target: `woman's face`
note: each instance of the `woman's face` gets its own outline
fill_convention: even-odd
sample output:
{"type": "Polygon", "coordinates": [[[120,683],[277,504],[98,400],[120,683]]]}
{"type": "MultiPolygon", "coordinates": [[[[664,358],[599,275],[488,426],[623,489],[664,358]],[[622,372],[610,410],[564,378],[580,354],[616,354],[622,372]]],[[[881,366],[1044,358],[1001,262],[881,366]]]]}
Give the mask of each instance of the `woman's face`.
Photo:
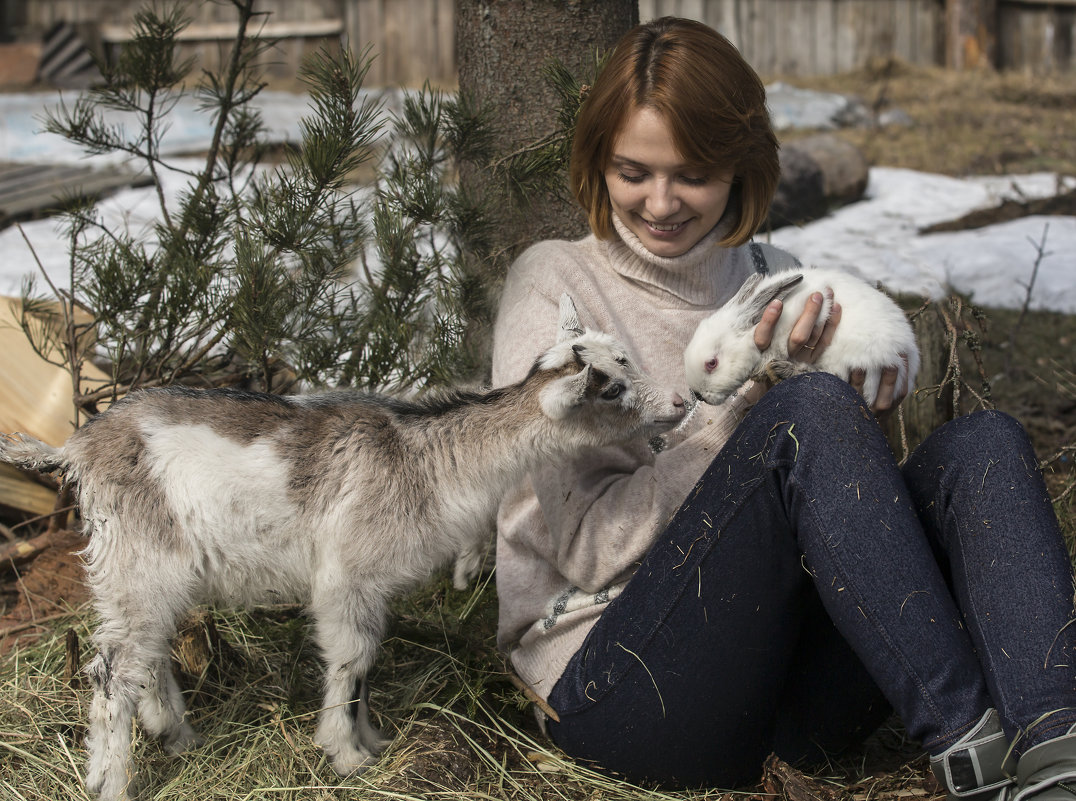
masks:
{"type": "Polygon", "coordinates": [[[715,172],[687,166],[676,149],[671,130],[662,116],[652,108],[640,107],[630,113],[614,144],[612,158],[604,174],[613,210],[649,251],[658,256],[675,257],[685,253],[713,229],[724,213],[728,202],[733,172],[715,172]]]}

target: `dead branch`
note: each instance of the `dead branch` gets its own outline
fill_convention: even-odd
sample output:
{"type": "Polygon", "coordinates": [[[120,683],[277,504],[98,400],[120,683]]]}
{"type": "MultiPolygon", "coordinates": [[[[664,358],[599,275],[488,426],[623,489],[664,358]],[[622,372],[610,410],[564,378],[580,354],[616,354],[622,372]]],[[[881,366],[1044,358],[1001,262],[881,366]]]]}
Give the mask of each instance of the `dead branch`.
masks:
{"type": "Polygon", "coordinates": [[[0,567],[4,568],[13,567],[30,561],[46,550],[52,545],[54,532],[50,530],[33,538],[8,543],[0,547],[0,567]]]}

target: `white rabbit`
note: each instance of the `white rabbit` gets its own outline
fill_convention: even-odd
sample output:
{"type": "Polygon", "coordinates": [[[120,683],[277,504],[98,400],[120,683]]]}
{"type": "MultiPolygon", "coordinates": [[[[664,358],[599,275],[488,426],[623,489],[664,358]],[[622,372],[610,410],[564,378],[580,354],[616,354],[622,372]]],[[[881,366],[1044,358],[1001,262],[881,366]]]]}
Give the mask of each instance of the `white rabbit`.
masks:
{"type": "Polygon", "coordinates": [[[906,315],[893,300],[856,275],[836,269],[806,269],[769,274],[753,274],[743,283],[736,296],[700,323],[684,354],[687,382],[697,397],[712,405],[721,404],[749,378],[765,375],[783,379],[800,372],[825,371],[847,380],[852,370],[861,367],[866,373],[862,394],[869,405],[876,399],[882,368],[898,367],[897,396],[907,395],[912,389],[921,362],[914,334],[906,315]],[[835,296],[840,302],[843,314],[832,339],[814,363],[790,362],[787,350],[788,336],[812,292],[822,292],[825,299],[819,322],[829,318],[835,296]],[[780,298],[785,304],[769,348],[760,352],[753,339],[754,330],[769,302],[780,298]],[[826,296],[825,287],[833,288],[833,296],[826,296]]]}

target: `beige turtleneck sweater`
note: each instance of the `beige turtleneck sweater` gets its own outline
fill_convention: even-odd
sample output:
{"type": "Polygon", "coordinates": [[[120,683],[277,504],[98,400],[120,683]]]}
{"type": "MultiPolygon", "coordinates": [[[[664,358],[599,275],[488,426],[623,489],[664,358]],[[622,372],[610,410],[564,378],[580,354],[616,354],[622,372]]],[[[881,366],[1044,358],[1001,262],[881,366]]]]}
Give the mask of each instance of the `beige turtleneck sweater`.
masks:
{"type": "MultiPolygon", "coordinates": [[[[655,456],[644,441],[592,451],[583,458],[533,474],[504,499],[498,515],[497,580],[500,613],[498,643],[510,656],[516,672],[544,699],[604,608],[618,593],[743,416],[743,404],[736,397],[719,408],[700,405],[683,440],[655,456]]],[[[560,293],[567,292],[575,300],[583,326],[615,334],[632,353],[636,363],[659,384],[688,395],[681,354],[699,322],[729,298],[754,268],[748,246],[731,249],[716,246],[725,231],[721,223],[688,253],[672,259],[654,256],[614,217],[619,238],[603,242],[592,235],[577,242],[545,241],[526,250],[511,268],[503,292],[494,334],[493,384],[500,387],[523,379],[537,356],[555,341],[560,293]]],[[[798,265],[790,254],[762,245],[771,273],[798,265]]]]}

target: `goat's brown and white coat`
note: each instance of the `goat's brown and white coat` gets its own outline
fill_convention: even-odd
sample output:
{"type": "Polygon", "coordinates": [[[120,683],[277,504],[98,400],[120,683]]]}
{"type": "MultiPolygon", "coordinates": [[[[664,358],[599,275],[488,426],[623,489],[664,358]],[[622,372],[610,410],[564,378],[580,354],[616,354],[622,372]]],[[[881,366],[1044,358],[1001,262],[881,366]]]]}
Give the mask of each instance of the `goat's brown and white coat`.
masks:
{"type": "Polygon", "coordinates": [[[83,553],[101,623],[94,636],[99,653],[87,668],[94,687],[88,738],[87,787],[108,801],[125,798],[133,771],[130,758],[131,723],[136,713],[144,729],[176,753],[197,742],[169,664],[169,640],[191,606],[210,601],[237,604],[296,601],[307,605],[326,670],[324,700],[315,737],[339,773],[365,768],[386,743],[369,721],[366,678],[384,630],[389,600],[455,556],[479,548],[502,494],[537,464],[624,439],[648,436],[675,425],[684,414],[683,401],[674,392],[657,390],[631,363],[623,347],[607,334],[581,330],[573,304],[562,298],[560,338],[520,384],[483,393],[458,393],[414,404],[350,391],[287,398],[225,390],[157,389],[132,393],[78,431],[59,449],[22,435],[0,440],[0,458],[27,468],[63,471],[76,486],[88,544],[83,553]],[[357,713],[349,713],[358,686],[357,713]]]}

